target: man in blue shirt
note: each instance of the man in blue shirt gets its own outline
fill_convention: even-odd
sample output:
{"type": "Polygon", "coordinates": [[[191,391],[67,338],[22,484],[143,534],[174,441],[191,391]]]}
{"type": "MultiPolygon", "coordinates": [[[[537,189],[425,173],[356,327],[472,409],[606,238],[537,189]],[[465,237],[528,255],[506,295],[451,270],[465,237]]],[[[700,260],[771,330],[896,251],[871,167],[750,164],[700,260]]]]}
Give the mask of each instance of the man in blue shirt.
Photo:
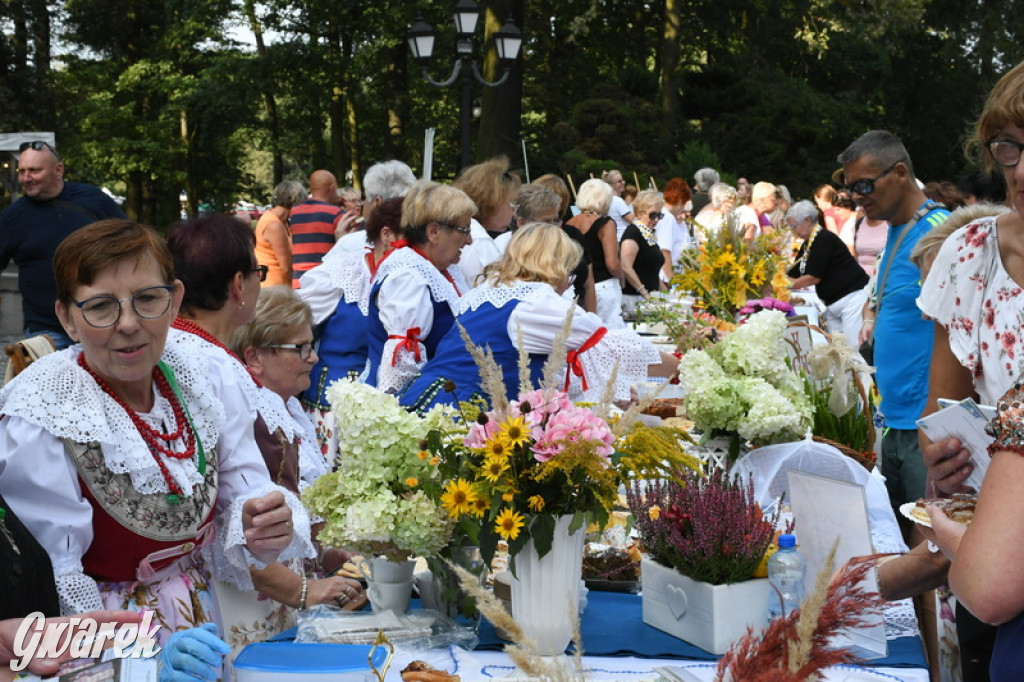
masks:
{"type": "Polygon", "coordinates": [[[90,223],[106,218],[126,218],[116,202],[98,188],[87,184],[64,181],[64,166],[55,148],[41,139],[21,145],[17,176],[24,195],[0,214],[0,270],[5,269],[12,258],[17,265],[26,337],[47,333],[59,349],[70,345],[71,341],[66,335],[55,314],[56,289],[52,264],[53,254],[59,243],[72,232],[90,223]]]}
{"type": "Polygon", "coordinates": [[[922,316],[916,304],[920,291],[921,273],[910,260],[910,254],[919,239],[950,214],[940,205],[931,203],[918,186],[909,155],[899,138],[887,131],[875,130],[864,134],[850,145],[837,159],[842,164],[845,187],[870,220],[887,220],[890,225],[884,254],[878,268],[875,290],[865,307],[861,340],[874,337],[875,377],[881,397],[880,412],[884,415],[885,427],[882,439],[881,466],[893,508],[925,496],[926,469],[919,446],[916,422],[924,409],[927,396],[931,352],[933,341],[933,323],[922,316]]]}

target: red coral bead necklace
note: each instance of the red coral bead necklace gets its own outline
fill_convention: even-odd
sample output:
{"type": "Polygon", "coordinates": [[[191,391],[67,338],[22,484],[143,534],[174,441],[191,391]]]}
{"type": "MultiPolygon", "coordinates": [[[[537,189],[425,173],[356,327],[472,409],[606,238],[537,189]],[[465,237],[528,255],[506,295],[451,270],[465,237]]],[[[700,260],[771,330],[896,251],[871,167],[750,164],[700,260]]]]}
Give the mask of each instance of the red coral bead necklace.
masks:
{"type": "Polygon", "coordinates": [[[184,493],[171,475],[160,455],[180,460],[191,459],[196,451],[196,439],[194,430],[190,421],[185,414],[181,403],[164,375],[157,367],[153,368],[153,378],[159,392],[171,406],[176,425],[175,431],[168,433],[159,432],[151,426],[113,390],[111,386],[88,365],[84,352],[78,356],[78,363],[96,382],[99,387],[112,398],[127,414],[147,445],[171,493],[168,499],[173,503],[184,493]],[[170,443],[184,436],[185,449],[178,453],[160,442],[170,443]]]}

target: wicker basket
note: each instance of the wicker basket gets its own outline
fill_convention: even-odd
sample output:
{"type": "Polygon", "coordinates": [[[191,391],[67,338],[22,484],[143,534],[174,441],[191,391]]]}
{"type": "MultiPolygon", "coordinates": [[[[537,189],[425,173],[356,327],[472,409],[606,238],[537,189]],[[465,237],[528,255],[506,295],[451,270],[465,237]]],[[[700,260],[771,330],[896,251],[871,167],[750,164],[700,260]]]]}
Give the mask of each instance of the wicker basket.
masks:
{"type": "MultiPolygon", "coordinates": [[[[877,453],[872,449],[865,451],[859,451],[852,447],[820,436],[814,435],[812,440],[833,446],[845,455],[853,459],[870,471],[875,467],[877,460],[877,453]]],[[[862,404],[866,408],[870,403],[870,399],[858,373],[851,369],[851,374],[862,404]]],[[[875,444],[875,430],[871,410],[865,409],[863,413],[867,423],[868,443],[875,444]]],[[[791,327],[804,327],[825,337],[831,343],[831,336],[819,327],[803,322],[796,322],[789,325],[791,327]]],[[[794,345],[788,338],[787,343],[794,345]]]]}

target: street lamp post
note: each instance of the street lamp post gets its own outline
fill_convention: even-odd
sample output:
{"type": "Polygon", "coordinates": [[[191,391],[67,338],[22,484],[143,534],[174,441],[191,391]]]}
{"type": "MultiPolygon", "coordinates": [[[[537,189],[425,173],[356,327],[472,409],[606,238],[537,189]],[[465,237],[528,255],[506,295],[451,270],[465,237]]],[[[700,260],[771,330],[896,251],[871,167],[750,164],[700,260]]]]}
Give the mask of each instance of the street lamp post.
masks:
{"type": "Polygon", "coordinates": [[[435,81],[429,74],[427,66],[433,54],[436,31],[420,17],[408,28],[407,39],[413,56],[420,65],[426,79],[431,85],[442,88],[451,86],[458,80],[461,88],[460,109],[460,162],[463,169],[471,164],[471,141],[470,132],[472,104],[471,97],[471,88],[473,80],[486,87],[498,87],[508,79],[513,63],[518,56],[522,43],[522,35],[510,17],[498,32],[494,34],[497,53],[504,70],[502,76],[494,82],[488,82],[480,72],[476,61],[473,57],[473,37],[481,12],[474,0],[458,0],[452,12],[457,34],[456,45],[456,58],[450,76],[444,81],[435,81]]]}

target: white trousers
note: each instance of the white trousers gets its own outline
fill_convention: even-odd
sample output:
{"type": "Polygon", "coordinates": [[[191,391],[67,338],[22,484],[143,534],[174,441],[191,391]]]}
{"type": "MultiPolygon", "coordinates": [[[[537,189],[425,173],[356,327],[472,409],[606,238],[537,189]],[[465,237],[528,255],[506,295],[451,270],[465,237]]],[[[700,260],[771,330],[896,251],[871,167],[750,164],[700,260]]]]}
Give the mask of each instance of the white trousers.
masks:
{"type": "Polygon", "coordinates": [[[850,293],[826,307],[824,314],[828,333],[833,334],[839,332],[845,335],[848,343],[856,347],[862,324],[862,310],[868,294],[863,288],[850,293]]]}
{"type": "Polygon", "coordinates": [[[608,329],[620,329],[625,327],[622,315],[622,292],[618,279],[613,277],[595,284],[596,304],[596,312],[601,318],[608,329]]]}

